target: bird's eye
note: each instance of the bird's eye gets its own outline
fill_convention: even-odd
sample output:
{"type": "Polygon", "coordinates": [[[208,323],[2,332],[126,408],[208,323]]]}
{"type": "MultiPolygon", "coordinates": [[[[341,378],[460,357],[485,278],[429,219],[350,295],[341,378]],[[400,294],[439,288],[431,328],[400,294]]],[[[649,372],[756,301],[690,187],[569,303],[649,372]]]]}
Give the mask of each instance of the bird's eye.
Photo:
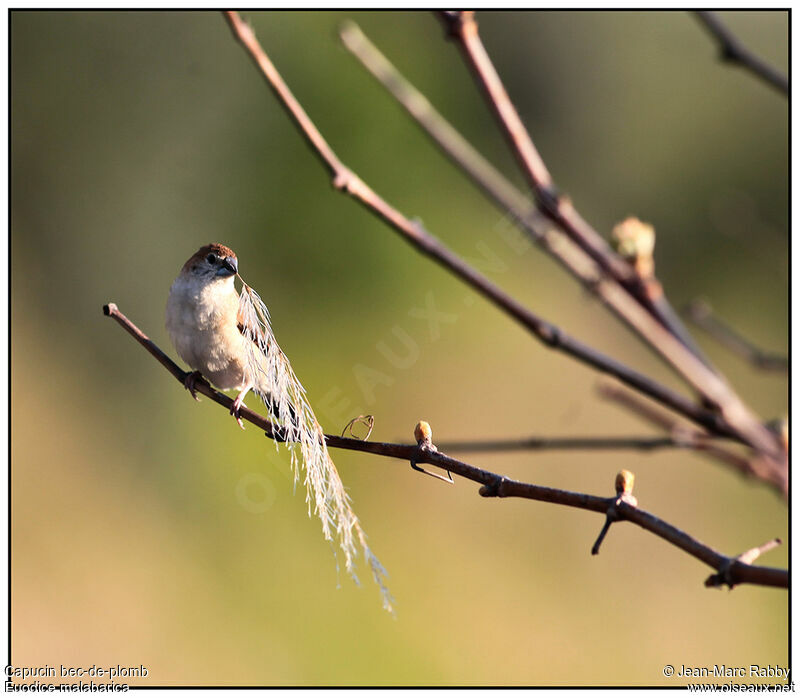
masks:
{"type": "Polygon", "coordinates": [[[206,261],[211,264],[215,264],[218,260],[217,254],[211,253],[206,257],[206,261]]]}

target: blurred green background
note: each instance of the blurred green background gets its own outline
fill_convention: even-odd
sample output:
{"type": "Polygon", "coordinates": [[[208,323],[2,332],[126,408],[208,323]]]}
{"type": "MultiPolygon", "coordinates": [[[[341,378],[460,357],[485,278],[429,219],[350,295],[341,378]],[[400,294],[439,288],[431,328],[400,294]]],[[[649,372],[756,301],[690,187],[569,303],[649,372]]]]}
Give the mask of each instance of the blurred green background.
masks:
{"type": "MultiPolygon", "coordinates": [[[[706,566],[632,525],[614,526],[598,558],[588,555],[602,519],[586,512],[526,501],[484,500],[469,481],[449,486],[413,473],[406,463],[345,452],[332,454],[398,602],[396,621],[381,610],[377,591],[362,565],[362,588],[337,573],[330,549],[289,480],[287,460],[253,426],[242,432],[225,412],[206,400],[198,404],[100,309],[111,300],[172,356],[164,325],[165,295],[184,260],[204,243],[220,241],[237,250],[243,276],[268,302],[275,331],[328,431],[337,433],[355,414],[375,414],[374,440],[409,440],[418,418],[431,422],[435,441],[481,437],[649,434],[650,428],[595,395],[596,373],[537,344],[524,330],[410,247],[374,217],[337,192],[216,12],[13,12],[11,17],[12,313],[12,660],[15,665],[146,665],[149,685],[352,684],[681,684],[662,676],[663,665],[788,665],[788,600],[785,591],[741,586],[732,593],[704,589],[706,566]],[[413,312],[428,303],[451,315],[435,332],[413,312]]],[[[657,226],[657,271],[676,307],[701,294],[733,325],[769,351],[788,351],[788,101],[744,71],[719,63],[715,45],[687,12],[479,13],[483,40],[557,182],[599,231],[632,214],[657,226]]],[[[335,30],[347,18],[355,20],[385,53],[478,148],[521,185],[513,160],[459,54],[430,13],[277,12],[248,14],[267,53],[338,154],[384,197],[466,257],[480,262],[502,287],[574,335],[675,386],[681,385],[629,334],[539,250],[515,251],[503,238],[509,227],[341,46],[335,30]]],[[[639,504],[729,555],[788,533],[788,507],[771,491],[693,453],[538,453],[464,456],[469,461],[519,479],[597,494],[610,494],[619,467],[635,471],[639,504]]],[[[765,419],[786,413],[786,378],[757,372],[701,335],[699,341],[754,409],[765,419]]],[[[733,13],[721,16],[751,48],[785,71],[788,59],[788,13],[733,13]]],[[[763,559],[764,565],[787,565],[786,546],[763,559]]]]}

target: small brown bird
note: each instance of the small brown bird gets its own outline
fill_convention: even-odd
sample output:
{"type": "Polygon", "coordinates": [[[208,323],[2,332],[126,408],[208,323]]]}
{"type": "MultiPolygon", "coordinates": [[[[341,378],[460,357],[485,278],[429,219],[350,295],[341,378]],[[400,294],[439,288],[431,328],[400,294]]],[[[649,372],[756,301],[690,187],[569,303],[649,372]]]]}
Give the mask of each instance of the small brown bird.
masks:
{"type": "Polygon", "coordinates": [[[178,354],[194,370],[186,380],[186,386],[195,398],[194,385],[201,374],[220,390],[239,390],[231,411],[241,426],[238,412],[248,391],[254,387],[252,377],[246,377],[246,344],[249,340],[243,334],[239,311],[240,297],[234,285],[234,278],[238,273],[238,260],[232,249],[220,244],[210,244],[200,248],[184,265],[171,287],[166,308],[166,326],[178,354]]]}
{"type": "Polygon", "coordinates": [[[237,255],[229,248],[216,242],[202,247],[186,261],[170,289],[166,310],[166,327],[179,356],[193,369],[184,383],[196,399],[195,384],[201,374],[220,390],[238,390],[230,412],[242,427],[239,412],[250,389],[259,396],[282,427],[284,442],[290,453],[295,482],[299,479],[302,465],[310,515],[312,500],[327,540],[331,540],[335,531],[345,558],[345,568],[355,579],[354,560],[357,540],[383,595],[384,606],[391,611],[391,597],[383,581],[385,571],[368,546],[365,535],[334,464],[327,451],[325,435],[312,410],[304,389],[277,343],[270,327],[268,310],[253,289],[243,282],[241,295],[235,288],[234,277],[239,276],[237,255]]]}

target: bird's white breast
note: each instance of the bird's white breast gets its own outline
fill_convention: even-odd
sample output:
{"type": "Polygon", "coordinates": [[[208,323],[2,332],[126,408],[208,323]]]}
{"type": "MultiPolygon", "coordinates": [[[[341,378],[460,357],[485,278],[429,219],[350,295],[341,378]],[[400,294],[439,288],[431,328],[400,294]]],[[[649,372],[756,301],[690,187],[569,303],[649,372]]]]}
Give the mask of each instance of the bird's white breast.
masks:
{"type": "Polygon", "coordinates": [[[237,326],[238,294],[235,289],[232,277],[207,281],[193,277],[189,274],[181,273],[171,286],[166,309],[166,328],[179,355],[190,367],[199,371],[220,389],[241,389],[244,384],[244,340],[237,326]]]}

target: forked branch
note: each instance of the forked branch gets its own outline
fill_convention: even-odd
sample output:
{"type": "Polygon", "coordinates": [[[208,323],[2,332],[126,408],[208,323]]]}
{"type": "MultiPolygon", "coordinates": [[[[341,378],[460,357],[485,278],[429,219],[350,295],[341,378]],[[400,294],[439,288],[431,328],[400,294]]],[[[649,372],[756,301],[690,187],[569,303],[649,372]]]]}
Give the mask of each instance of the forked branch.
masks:
{"type": "MultiPolygon", "coordinates": [[[[583,248],[567,237],[559,227],[537,210],[536,206],[474,148],[388,60],[353,22],[345,22],[340,31],[340,36],[345,46],[392,95],[450,159],[472,179],[474,183],[540,247],[573,275],[587,290],[595,295],[619,318],[636,333],[646,346],[669,364],[669,360],[661,348],[670,342],[669,331],[620,282],[601,267],[583,248]]],[[[661,308],[663,316],[672,318],[674,314],[665,297],[660,283],[654,277],[646,281],[646,297],[661,308]]],[[[675,319],[668,324],[681,332],[684,340],[698,356],[703,356],[683,327],[675,319]]]]}
{"type": "MultiPolygon", "coordinates": [[[[301,133],[331,175],[334,187],[350,196],[388,224],[413,246],[453,273],[521,324],[546,346],[564,353],[603,373],[612,375],[625,384],[641,392],[716,434],[737,439],[767,451],[776,445],[767,437],[759,439],[760,433],[740,429],[722,416],[697,404],[691,400],[572,337],[523,306],[446,247],[418,222],[411,220],[389,204],[340,161],[289,89],[257,40],[251,27],[235,12],[229,11],[225,15],[236,37],[246,50],[301,133]]],[[[665,342],[673,338],[665,332],[665,342]]]]}
{"type": "Polygon", "coordinates": [[[541,212],[559,225],[569,237],[619,283],[682,344],[703,361],[704,357],[667,302],[660,285],[655,280],[646,282],[637,275],[631,266],[611,250],[604,238],[586,221],[581,217],[568,198],[560,193],[555,186],[548,170],[518,114],[480,38],[473,11],[443,11],[438,14],[444,22],[448,34],[456,38],[464,56],[499,123],[528,180],[541,212]]]}
{"type": "MultiPolygon", "coordinates": [[[[429,464],[480,484],[480,495],[487,497],[517,497],[578,508],[607,515],[612,507],[617,521],[627,520],[667,541],[711,567],[716,573],[709,578],[717,580],[717,585],[726,584],[730,586],[745,583],[773,587],[788,588],[788,570],[752,565],[740,557],[725,556],[654,515],[615,497],[602,497],[520,482],[452,458],[433,448],[423,448],[418,445],[372,442],[325,434],[328,447],[364,452],[411,462],[429,464]]],[[[188,375],[111,302],[103,307],[104,314],[112,318],[138,342],[183,386],[188,375]]],[[[282,442],[281,428],[243,405],[239,416],[264,431],[269,438],[282,442]]],[[[233,401],[203,381],[198,381],[195,385],[197,391],[228,410],[233,401]]]]}
{"type": "Polygon", "coordinates": [[[668,433],[672,439],[695,451],[727,466],[747,477],[754,477],[772,486],[784,497],[788,497],[788,455],[785,448],[781,459],[769,459],[756,453],[744,455],[712,439],[708,433],[694,429],[630,391],[605,381],[598,388],[598,392],[603,398],[612,401],[626,409],[634,416],[668,433]]]}
{"type": "Polygon", "coordinates": [[[709,33],[718,42],[721,60],[735,64],[737,64],[788,96],[789,92],[789,82],[788,77],[749,50],[721,21],[716,13],[708,11],[696,11],[695,15],[709,33]]]}
{"type": "MultiPolygon", "coordinates": [[[[440,14],[450,35],[455,38],[480,87],[484,93],[527,177],[541,211],[555,222],[606,271],[636,294],[630,283],[636,278],[632,267],[610,251],[603,238],[580,215],[568,199],[555,190],[551,177],[511,101],[478,33],[478,26],[472,11],[447,11],[440,14]]],[[[756,418],[725,381],[712,370],[694,353],[688,349],[677,328],[670,325],[670,321],[658,314],[657,309],[649,308],[670,331],[663,334],[657,348],[682,376],[710,403],[718,407],[730,428],[758,451],[777,457],[779,452],[776,440],[756,418]]],[[[643,304],[647,297],[636,296],[643,304]]]]}

